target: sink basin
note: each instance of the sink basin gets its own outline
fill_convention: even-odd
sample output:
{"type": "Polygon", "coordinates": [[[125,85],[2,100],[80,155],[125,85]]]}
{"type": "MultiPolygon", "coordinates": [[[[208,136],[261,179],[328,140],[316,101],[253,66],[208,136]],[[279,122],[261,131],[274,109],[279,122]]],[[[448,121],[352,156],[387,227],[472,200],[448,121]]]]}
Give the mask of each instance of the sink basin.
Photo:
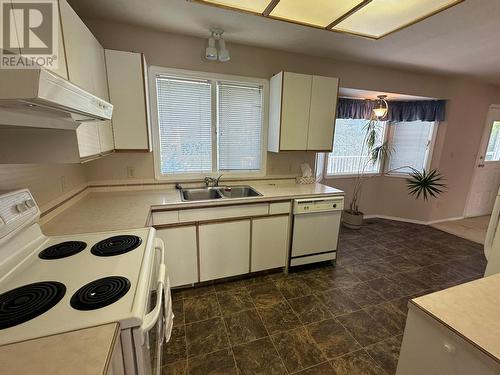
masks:
{"type": "Polygon", "coordinates": [[[236,198],[251,197],[259,196],[263,195],[261,194],[250,186],[231,186],[229,187],[222,187],[220,188],[220,192],[224,198],[236,198]]]}
{"type": "Polygon", "coordinates": [[[237,198],[252,197],[261,196],[261,194],[250,186],[245,185],[245,186],[212,187],[206,188],[195,188],[181,189],[181,197],[182,201],[191,201],[212,200],[224,198],[237,198]]]}
{"type": "Polygon", "coordinates": [[[206,200],[221,199],[222,197],[220,193],[218,188],[194,188],[190,189],[181,189],[181,197],[182,201],[193,201],[206,200]]]}

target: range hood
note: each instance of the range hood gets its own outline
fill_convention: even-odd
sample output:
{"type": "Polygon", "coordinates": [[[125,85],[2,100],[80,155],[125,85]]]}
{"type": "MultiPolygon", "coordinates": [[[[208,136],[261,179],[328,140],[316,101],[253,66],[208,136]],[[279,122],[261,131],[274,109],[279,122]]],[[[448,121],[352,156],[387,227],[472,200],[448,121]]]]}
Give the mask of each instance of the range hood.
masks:
{"type": "Polygon", "coordinates": [[[21,69],[1,70],[0,75],[0,125],[66,129],[76,129],[81,121],[111,120],[113,105],[91,94],[70,82],[49,71],[41,69],[21,69]]]}

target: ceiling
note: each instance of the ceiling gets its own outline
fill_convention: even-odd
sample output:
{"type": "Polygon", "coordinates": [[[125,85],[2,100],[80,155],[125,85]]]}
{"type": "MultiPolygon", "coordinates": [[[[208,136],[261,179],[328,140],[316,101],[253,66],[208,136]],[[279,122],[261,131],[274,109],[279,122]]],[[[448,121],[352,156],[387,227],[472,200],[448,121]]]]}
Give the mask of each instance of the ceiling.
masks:
{"type": "Polygon", "coordinates": [[[377,41],[339,33],[326,31],[234,11],[209,6],[185,0],[115,0],[111,1],[93,0],[68,0],[81,17],[93,19],[101,19],[159,30],[202,37],[208,37],[210,27],[222,27],[230,49],[230,42],[276,49],[342,60],[351,60],[399,68],[448,74],[466,75],[488,82],[500,85],[500,42],[498,23],[500,16],[500,0],[467,0],[453,7],[377,41]]]}
{"type": "Polygon", "coordinates": [[[391,101],[408,101],[429,100],[433,100],[437,98],[434,98],[417,96],[401,94],[395,93],[381,92],[365,90],[346,88],[339,88],[339,96],[348,98],[357,99],[365,99],[376,100],[378,95],[385,95],[387,96],[386,100],[391,101]]]}

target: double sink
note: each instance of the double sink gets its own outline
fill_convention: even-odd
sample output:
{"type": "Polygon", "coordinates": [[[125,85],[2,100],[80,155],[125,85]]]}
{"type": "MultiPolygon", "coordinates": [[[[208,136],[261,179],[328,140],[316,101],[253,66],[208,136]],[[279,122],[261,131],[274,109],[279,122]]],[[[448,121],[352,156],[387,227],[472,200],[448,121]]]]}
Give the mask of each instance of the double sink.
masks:
{"type": "Polygon", "coordinates": [[[182,201],[189,201],[212,200],[231,198],[240,198],[262,196],[262,194],[257,191],[250,186],[245,185],[243,186],[224,186],[200,188],[191,188],[181,189],[180,192],[182,201]]]}

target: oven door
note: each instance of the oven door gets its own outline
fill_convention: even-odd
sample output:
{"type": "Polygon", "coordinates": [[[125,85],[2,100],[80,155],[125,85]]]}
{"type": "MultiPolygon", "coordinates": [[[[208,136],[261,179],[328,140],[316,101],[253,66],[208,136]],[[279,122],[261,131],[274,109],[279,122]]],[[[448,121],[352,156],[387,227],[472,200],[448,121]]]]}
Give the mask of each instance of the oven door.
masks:
{"type": "Polygon", "coordinates": [[[172,316],[172,311],[169,280],[166,275],[164,243],[159,239],[155,239],[155,248],[157,255],[157,260],[155,263],[153,275],[158,275],[151,282],[149,310],[143,320],[142,325],[134,330],[134,342],[136,354],[136,367],[138,375],[159,375],[161,372],[161,359],[163,343],[165,341],[165,337],[170,335],[172,316]]]}

